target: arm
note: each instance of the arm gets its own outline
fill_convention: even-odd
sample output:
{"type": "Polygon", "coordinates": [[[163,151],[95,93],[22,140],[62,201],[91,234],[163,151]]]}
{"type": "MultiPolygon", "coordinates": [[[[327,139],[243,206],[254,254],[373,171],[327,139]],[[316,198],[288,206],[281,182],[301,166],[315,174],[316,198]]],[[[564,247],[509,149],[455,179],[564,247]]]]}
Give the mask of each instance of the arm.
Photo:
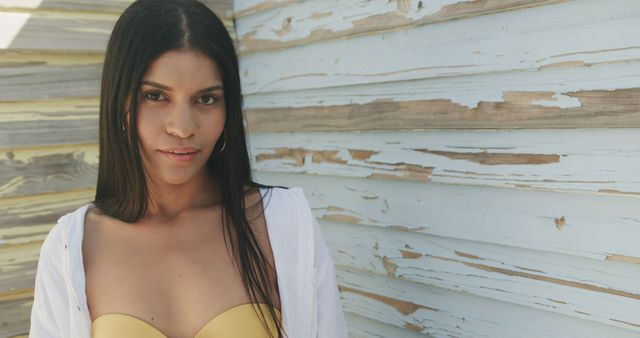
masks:
{"type": "Polygon", "coordinates": [[[347,327],[340,299],[335,270],[335,266],[333,262],[331,253],[325,242],[324,237],[316,219],[312,216],[313,220],[315,248],[315,260],[314,265],[315,277],[316,299],[318,306],[317,310],[318,330],[317,338],[347,338],[347,327]]]}
{"type": "Polygon", "coordinates": [[[60,265],[63,262],[61,258],[57,259],[55,253],[58,248],[54,247],[61,244],[56,239],[58,229],[55,225],[45,238],[41,247],[35,278],[34,299],[31,311],[31,321],[30,325],[29,338],[60,338],[63,336],[60,328],[60,319],[59,314],[68,311],[65,285],[60,265]]]}

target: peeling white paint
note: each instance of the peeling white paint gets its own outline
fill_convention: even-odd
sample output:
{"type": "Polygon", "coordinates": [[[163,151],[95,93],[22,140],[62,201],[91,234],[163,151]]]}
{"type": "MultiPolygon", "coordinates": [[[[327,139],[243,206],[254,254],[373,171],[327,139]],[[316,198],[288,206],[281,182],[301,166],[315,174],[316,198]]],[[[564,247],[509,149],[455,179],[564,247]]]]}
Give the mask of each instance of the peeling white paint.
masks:
{"type": "Polygon", "coordinates": [[[249,34],[254,34],[253,38],[263,40],[290,41],[307,38],[316,30],[326,30],[335,32],[347,30],[354,28],[354,22],[378,15],[390,14],[401,15],[412,22],[441,11],[443,7],[462,2],[469,2],[473,0],[460,1],[456,0],[431,0],[427,1],[411,0],[399,0],[395,1],[381,0],[364,1],[360,0],[331,0],[329,1],[307,1],[272,10],[263,11],[251,16],[241,17],[237,20],[237,34],[240,39],[249,34]],[[286,33],[282,32],[282,23],[285,18],[291,18],[290,29],[286,33]],[[418,8],[420,1],[423,7],[418,8]],[[328,12],[328,15],[321,15],[328,12]]]}
{"type": "Polygon", "coordinates": [[[246,55],[240,59],[240,71],[251,70],[242,80],[244,93],[249,94],[342,86],[340,87],[379,83],[491,73],[533,70],[561,63],[587,64],[636,60],[640,58],[640,35],[628,34],[628,31],[640,30],[640,3],[633,0],[617,0],[607,1],[586,0],[565,2],[551,5],[420,26],[408,29],[327,41],[282,50],[246,55]]]}
{"type": "Polygon", "coordinates": [[[402,165],[411,165],[422,168],[433,168],[429,178],[434,182],[517,188],[522,187],[555,191],[579,191],[583,192],[616,191],[636,194],[640,199],[640,177],[637,173],[640,168],[640,133],[634,129],[554,129],[548,130],[456,131],[376,132],[342,133],[276,133],[252,134],[250,141],[255,169],[259,171],[344,176],[349,177],[367,177],[373,174],[397,176],[409,173],[402,165]],[[486,164],[466,158],[484,152],[495,154],[532,154],[558,156],[557,162],[534,164],[486,164]],[[297,165],[291,158],[283,157],[255,162],[255,157],[274,155],[277,148],[297,148],[309,151],[338,151],[337,160],[346,161],[346,164],[329,161],[314,162],[308,153],[304,165],[297,165]],[[365,160],[353,158],[348,154],[348,149],[378,152],[365,160]],[[425,149],[438,152],[457,152],[463,158],[452,158],[435,153],[423,152],[415,149],[425,149]]]}
{"type": "MultiPolygon", "coordinates": [[[[336,106],[350,104],[364,104],[379,100],[406,101],[440,99],[447,99],[464,107],[476,108],[480,102],[504,102],[504,92],[554,92],[564,97],[566,93],[593,90],[609,90],[635,88],[640,88],[640,61],[632,61],[624,63],[606,63],[585,67],[543,68],[539,70],[471,75],[395,82],[391,85],[387,83],[374,83],[356,86],[338,87],[331,87],[316,89],[266,93],[244,96],[244,103],[247,108],[299,107],[318,106],[336,106]]],[[[564,108],[581,105],[578,101],[573,101],[563,98],[559,105],[564,108]]]]}
{"type": "Polygon", "coordinates": [[[553,95],[554,100],[536,100],[532,101],[532,104],[537,105],[548,107],[570,108],[574,108],[581,107],[581,104],[578,98],[572,97],[567,96],[559,93],[553,95]]]}

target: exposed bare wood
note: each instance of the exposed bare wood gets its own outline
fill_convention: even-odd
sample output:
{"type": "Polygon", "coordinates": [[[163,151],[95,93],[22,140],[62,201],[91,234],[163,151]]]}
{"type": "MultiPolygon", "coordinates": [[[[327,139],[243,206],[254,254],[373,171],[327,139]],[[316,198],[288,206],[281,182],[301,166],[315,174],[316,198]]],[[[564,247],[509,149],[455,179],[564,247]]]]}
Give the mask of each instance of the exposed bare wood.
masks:
{"type": "Polygon", "coordinates": [[[450,129],[471,128],[551,128],[594,127],[640,127],[640,112],[634,104],[640,99],[640,88],[629,89],[581,91],[563,93],[568,97],[576,99],[580,102],[580,106],[568,108],[537,105],[534,100],[540,96],[533,92],[505,93],[505,102],[480,102],[477,107],[466,107],[446,99],[439,99],[408,101],[375,101],[363,104],[349,104],[332,106],[283,107],[247,109],[248,129],[253,132],[326,131],[378,130],[402,130],[444,128],[450,129]]]}
{"type": "Polygon", "coordinates": [[[594,336],[611,335],[618,337],[634,337],[637,332],[619,327],[568,316],[560,316],[550,311],[527,308],[487,298],[455,292],[436,287],[429,287],[399,279],[367,273],[361,270],[340,267],[337,272],[342,301],[346,311],[364,316],[368,318],[402,328],[412,327],[422,334],[427,334],[437,337],[481,336],[500,337],[540,337],[552,332],[562,337],[583,337],[585,331],[594,336]],[[378,299],[387,297],[401,301],[411,301],[421,305],[438,309],[439,311],[421,309],[406,315],[378,299]],[[527,326],[521,318],[527,318],[527,322],[545,323],[543,328],[536,324],[527,326]]]}
{"type": "MultiPolygon", "coordinates": [[[[640,249],[634,241],[640,212],[637,207],[637,197],[521,190],[385,180],[360,179],[298,174],[279,174],[258,172],[258,182],[304,187],[317,219],[326,223],[337,222],[361,226],[379,227],[390,233],[397,233],[397,238],[416,238],[420,234],[484,243],[490,246],[508,247],[515,252],[521,249],[533,250],[541,255],[544,251],[555,255],[550,260],[573,257],[578,257],[607,263],[598,265],[634,271],[640,268],[632,263],[632,257],[640,257],[640,249]],[[559,232],[555,220],[563,216],[567,222],[559,232]]],[[[395,258],[418,259],[425,253],[412,244],[413,240],[406,240],[393,249],[386,250],[381,256],[387,256],[387,263],[398,262],[395,258]]],[[[475,245],[467,244],[457,246],[447,256],[454,258],[478,259],[485,256],[470,250],[475,245]]],[[[548,272],[547,263],[513,262],[517,269],[535,273],[548,272]]],[[[385,238],[372,238],[369,246],[377,250],[383,247],[385,238]]],[[[350,249],[344,256],[356,259],[359,255],[350,249]]],[[[613,272],[607,280],[612,281],[613,275],[629,278],[613,272]]],[[[568,271],[569,263],[557,267],[568,271]]],[[[635,290],[627,285],[626,291],[635,290]]],[[[572,264],[580,263],[571,259],[572,264]]],[[[391,271],[385,267],[385,273],[391,271]]]]}
{"type": "Polygon", "coordinates": [[[243,55],[270,50],[290,48],[316,42],[368,34],[379,34],[384,31],[407,29],[418,26],[469,17],[550,4],[567,0],[517,0],[445,1],[435,2],[414,0],[408,1],[394,1],[378,0],[365,2],[356,0],[335,0],[333,1],[295,1],[263,2],[236,13],[237,26],[241,29],[238,33],[240,52],[243,55]],[[280,9],[274,12],[274,8],[280,9]],[[246,17],[250,13],[254,15],[246,17]]]}
{"type": "Polygon", "coordinates": [[[30,148],[11,150],[7,150],[0,162],[0,170],[3,174],[0,178],[0,197],[4,198],[35,194],[56,192],[71,189],[85,189],[94,188],[97,175],[97,163],[98,151],[96,143],[87,145],[77,145],[62,147],[36,148],[30,148]]]}
{"type": "MultiPolygon", "coordinates": [[[[106,14],[102,12],[97,13],[21,11],[0,11],[0,49],[11,50],[54,51],[89,52],[93,53],[102,52],[106,49],[107,42],[117,18],[117,14],[106,14]]],[[[231,36],[235,40],[233,21],[232,17],[221,17],[231,36]]]]}
{"type": "MultiPolygon", "coordinates": [[[[66,11],[71,13],[76,12],[85,12],[114,13],[119,14],[134,1],[132,0],[105,0],[97,1],[75,0],[0,0],[0,10],[16,10],[20,9],[27,10],[45,10],[66,11]]],[[[232,16],[232,2],[228,0],[200,0],[204,3],[218,14],[228,17],[232,16]]]]}
{"type": "Polygon", "coordinates": [[[640,179],[635,171],[640,142],[640,134],[634,129],[561,129],[557,130],[423,131],[338,133],[259,133],[251,135],[250,141],[254,158],[254,167],[257,171],[279,173],[301,173],[314,175],[389,179],[504,187],[523,189],[542,189],[552,191],[577,191],[607,194],[630,194],[640,197],[640,179]]]}
{"type": "MultiPolygon", "coordinates": [[[[616,0],[615,7],[609,2],[586,0],[561,2],[556,4],[474,17],[430,25],[424,25],[396,31],[332,40],[291,48],[247,55],[243,56],[240,67],[245,94],[273,93],[334,87],[360,86],[375,83],[386,83],[507,72],[525,72],[560,64],[571,68],[578,64],[588,65],[639,60],[639,38],[625,33],[631,29],[640,28],[640,23],[632,19],[640,13],[640,4],[631,0],[616,0]]],[[[559,97],[555,105],[572,106],[576,102],[559,97]]]]}

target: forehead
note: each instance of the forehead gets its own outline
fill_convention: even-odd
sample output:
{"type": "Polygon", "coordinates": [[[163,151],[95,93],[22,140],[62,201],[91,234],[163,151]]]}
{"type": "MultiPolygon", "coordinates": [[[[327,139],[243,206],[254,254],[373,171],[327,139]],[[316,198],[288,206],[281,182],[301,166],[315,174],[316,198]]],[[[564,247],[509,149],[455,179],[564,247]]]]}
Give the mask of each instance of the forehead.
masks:
{"type": "Polygon", "coordinates": [[[222,77],[218,66],[215,61],[210,58],[204,53],[194,50],[186,49],[188,50],[174,50],[166,52],[154,60],[149,66],[146,72],[143,80],[149,80],[158,82],[173,87],[195,87],[200,88],[204,86],[218,85],[222,85],[222,77]]]}

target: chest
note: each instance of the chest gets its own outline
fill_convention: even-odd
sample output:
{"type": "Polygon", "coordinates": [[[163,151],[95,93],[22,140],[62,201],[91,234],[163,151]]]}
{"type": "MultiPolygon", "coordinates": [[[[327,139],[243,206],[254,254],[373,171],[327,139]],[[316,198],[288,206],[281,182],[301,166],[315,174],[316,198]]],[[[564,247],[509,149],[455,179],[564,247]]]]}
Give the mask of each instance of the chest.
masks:
{"type": "MultiPolygon", "coordinates": [[[[171,338],[191,338],[210,320],[226,310],[238,305],[252,302],[244,289],[240,275],[234,263],[228,241],[226,246],[221,227],[214,224],[185,228],[181,231],[173,231],[150,236],[142,232],[130,233],[114,226],[110,228],[87,222],[85,237],[83,245],[87,299],[92,321],[102,314],[113,313],[125,313],[146,321],[171,338]]],[[[269,263],[273,266],[273,257],[265,225],[254,224],[256,237],[269,263]]],[[[277,288],[275,272],[271,277],[272,287],[277,288]]],[[[276,308],[281,307],[277,296],[273,301],[276,308]]]]}

